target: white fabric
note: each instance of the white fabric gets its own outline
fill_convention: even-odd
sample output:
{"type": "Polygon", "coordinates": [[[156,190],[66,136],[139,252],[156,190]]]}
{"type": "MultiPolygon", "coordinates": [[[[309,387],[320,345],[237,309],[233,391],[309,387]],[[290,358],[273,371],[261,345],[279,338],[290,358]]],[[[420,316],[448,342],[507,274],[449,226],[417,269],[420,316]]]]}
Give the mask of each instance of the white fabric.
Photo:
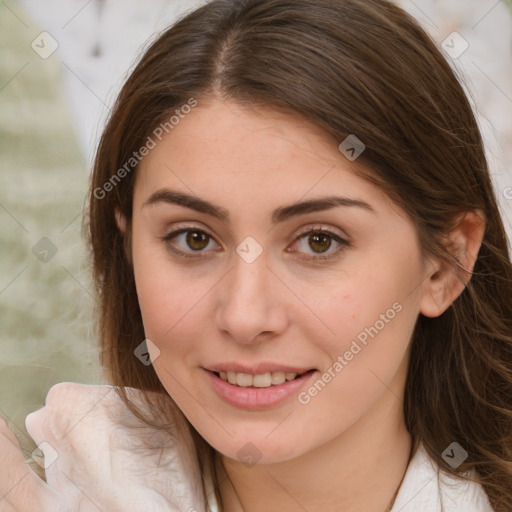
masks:
{"type": "MultiPolygon", "coordinates": [[[[196,451],[188,430],[176,430],[172,437],[163,429],[158,430],[143,423],[132,414],[111,386],[83,385],[68,383],[61,383],[51,388],[47,396],[45,407],[28,416],[26,422],[28,432],[41,448],[45,456],[47,482],[57,494],[65,512],[80,512],[99,509],[114,512],[146,511],[151,512],[207,512],[207,506],[204,498],[196,451]]],[[[438,484],[438,468],[420,444],[408,467],[391,512],[493,512],[482,487],[470,482],[453,479],[441,470],[438,484]]],[[[211,474],[207,473],[205,479],[207,494],[206,499],[210,512],[219,512],[214,493],[211,474]]],[[[140,391],[128,388],[130,398],[144,410],[145,403],[140,391]]],[[[176,417],[176,428],[180,423],[176,417]]]]}
{"type": "Polygon", "coordinates": [[[434,461],[430,458],[421,444],[410,462],[393,506],[391,512],[494,512],[482,487],[472,482],[453,478],[447,473],[440,469],[434,461]]]}
{"type": "MultiPolygon", "coordinates": [[[[43,453],[47,483],[57,496],[58,507],[40,507],[43,511],[90,512],[101,510],[107,512],[205,512],[205,505],[200,473],[194,445],[188,430],[181,429],[181,417],[176,416],[172,436],[167,429],[151,427],[133,415],[112,386],[61,383],[52,387],[47,395],[45,407],[27,416],[26,429],[43,453]]],[[[140,391],[128,387],[129,398],[148,416],[152,416],[140,391]]],[[[165,424],[157,418],[152,418],[159,425],[165,424]]]]}

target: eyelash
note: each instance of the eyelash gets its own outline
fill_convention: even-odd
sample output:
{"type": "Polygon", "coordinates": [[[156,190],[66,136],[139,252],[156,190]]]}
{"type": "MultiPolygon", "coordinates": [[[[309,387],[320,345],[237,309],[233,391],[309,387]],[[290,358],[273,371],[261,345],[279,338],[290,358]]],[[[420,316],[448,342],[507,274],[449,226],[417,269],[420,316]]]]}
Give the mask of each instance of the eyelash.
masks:
{"type": "MultiPolygon", "coordinates": [[[[318,227],[314,227],[298,233],[293,243],[294,243],[309,235],[316,234],[320,234],[325,235],[331,238],[336,242],[340,244],[338,248],[328,255],[322,255],[311,257],[298,257],[301,259],[314,262],[319,262],[333,259],[338,256],[347,247],[351,245],[348,241],[342,238],[335,233],[326,229],[318,227]]],[[[193,255],[177,249],[170,244],[171,240],[181,234],[190,232],[194,232],[204,234],[214,241],[214,237],[206,231],[193,226],[186,226],[161,237],[162,242],[167,245],[168,249],[180,257],[186,259],[196,259],[204,257],[213,257],[200,254],[203,251],[198,251],[198,255],[193,255]]],[[[297,251],[289,251],[292,252],[299,252],[297,251]]]]}

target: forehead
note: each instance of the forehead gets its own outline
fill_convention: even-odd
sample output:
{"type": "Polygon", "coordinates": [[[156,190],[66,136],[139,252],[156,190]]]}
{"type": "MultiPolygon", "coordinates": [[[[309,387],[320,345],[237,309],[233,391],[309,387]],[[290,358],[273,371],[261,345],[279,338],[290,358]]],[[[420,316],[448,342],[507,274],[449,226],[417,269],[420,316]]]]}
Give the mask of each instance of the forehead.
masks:
{"type": "Polygon", "coordinates": [[[259,207],[264,208],[269,204],[281,204],[295,200],[336,193],[346,196],[365,196],[367,200],[389,202],[386,194],[359,175],[362,167],[348,160],[338,149],[339,141],[316,125],[299,117],[265,108],[241,106],[235,103],[212,100],[199,104],[182,118],[156,145],[142,161],[137,172],[134,202],[143,201],[148,195],[163,187],[169,187],[222,203],[228,202],[236,208],[255,211],[259,207]]]}

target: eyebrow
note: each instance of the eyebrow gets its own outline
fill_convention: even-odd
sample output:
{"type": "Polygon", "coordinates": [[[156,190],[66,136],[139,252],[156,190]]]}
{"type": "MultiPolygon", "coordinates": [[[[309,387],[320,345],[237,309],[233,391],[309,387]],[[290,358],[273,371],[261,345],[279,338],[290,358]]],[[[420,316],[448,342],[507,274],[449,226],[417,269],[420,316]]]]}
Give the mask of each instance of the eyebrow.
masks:
{"type": "MultiPolygon", "coordinates": [[[[341,196],[327,196],[299,202],[280,207],[273,211],[271,219],[273,224],[283,222],[293,217],[309,213],[319,212],[337,207],[358,207],[374,213],[376,213],[373,207],[365,201],[341,196]]],[[[165,188],[158,190],[149,196],[142,206],[144,207],[161,203],[178,205],[184,207],[212,216],[224,222],[229,222],[230,216],[229,211],[220,206],[195,196],[165,188]]]]}

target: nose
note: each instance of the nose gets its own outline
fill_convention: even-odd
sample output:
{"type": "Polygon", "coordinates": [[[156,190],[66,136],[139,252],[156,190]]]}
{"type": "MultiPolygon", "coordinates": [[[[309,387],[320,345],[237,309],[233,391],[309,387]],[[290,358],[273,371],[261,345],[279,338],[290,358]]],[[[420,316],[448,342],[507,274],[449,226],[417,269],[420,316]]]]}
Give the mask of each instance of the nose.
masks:
{"type": "Polygon", "coordinates": [[[215,319],[216,328],[237,343],[246,344],[252,344],[271,339],[285,331],[288,325],[289,321],[283,295],[285,291],[281,282],[269,267],[265,252],[250,264],[235,253],[233,266],[217,290],[218,296],[216,304],[215,319]]]}

